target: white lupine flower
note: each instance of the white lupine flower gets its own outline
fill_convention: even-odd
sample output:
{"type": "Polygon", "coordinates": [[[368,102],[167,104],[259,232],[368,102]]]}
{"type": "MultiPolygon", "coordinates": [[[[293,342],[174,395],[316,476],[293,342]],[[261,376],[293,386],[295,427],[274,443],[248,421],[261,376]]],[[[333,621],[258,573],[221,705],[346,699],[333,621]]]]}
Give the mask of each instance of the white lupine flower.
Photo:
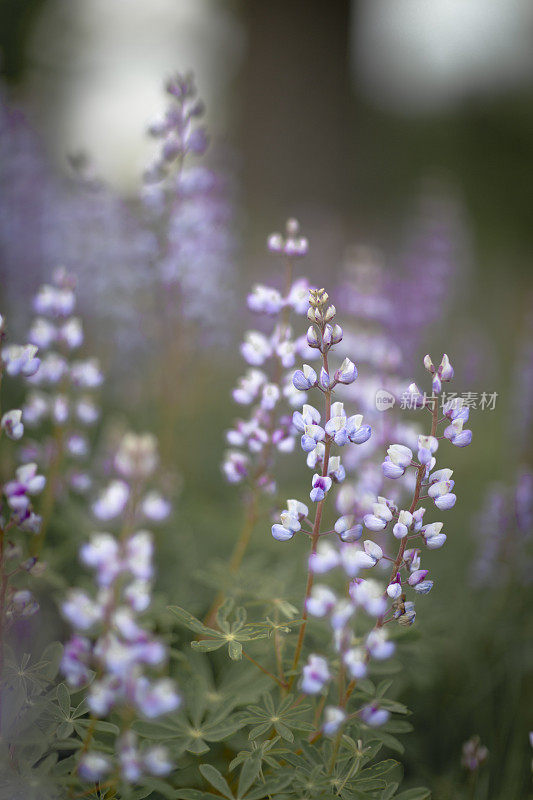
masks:
{"type": "Polygon", "coordinates": [[[338,550],[328,542],[324,541],[318,543],[316,552],[311,554],[309,558],[309,569],[316,574],[322,574],[327,572],[339,565],[340,561],[340,556],[338,550]]]}
{"type": "Polygon", "coordinates": [[[355,604],[360,606],[371,616],[379,617],[386,612],[387,602],[383,596],[383,588],[377,581],[370,579],[366,579],[353,583],[350,588],[350,594],[355,604]]]}
{"type": "Polygon", "coordinates": [[[355,647],[346,651],[343,657],[344,662],[352,677],[357,680],[364,678],[367,673],[367,653],[363,648],[355,647]]]}
{"type": "Polygon", "coordinates": [[[97,500],[93,504],[92,509],[93,513],[99,520],[106,521],[111,520],[123,513],[130,495],[130,488],[126,482],[119,480],[113,480],[106,488],[97,500]]]}
{"type": "Polygon", "coordinates": [[[141,511],[146,518],[154,522],[160,522],[168,518],[171,512],[172,507],[170,502],[163,497],[158,491],[150,491],[144,498],[141,503],[141,511]]]}
{"type": "Polygon", "coordinates": [[[0,421],[0,426],[5,432],[8,437],[13,440],[17,440],[21,439],[24,433],[24,426],[22,422],[22,411],[19,409],[14,409],[5,413],[4,413],[0,421]]]}
{"type": "Polygon", "coordinates": [[[252,366],[259,366],[263,364],[265,360],[271,356],[272,352],[272,347],[268,339],[262,334],[257,331],[248,331],[245,335],[244,341],[241,346],[241,353],[244,359],[252,366]]]}
{"type": "Polygon", "coordinates": [[[309,694],[316,694],[320,692],[331,677],[331,676],[326,658],[311,653],[305,666],[302,671],[303,675],[301,685],[302,692],[309,694]]]}
{"type": "Polygon", "coordinates": [[[326,736],[334,736],[346,718],[346,712],[342,709],[337,707],[327,706],[324,711],[324,722],[322,727],[323,731],[326,736]]]}
{"type": "Polygon", "coordinates": [[[335,594],[329,587],[322,585],[315,585],[312,590],[311,594],[307,601],[306,607],[309,614],[316,617],[323,617],[330,613],[337,601],[337,598],[335,594]]]}

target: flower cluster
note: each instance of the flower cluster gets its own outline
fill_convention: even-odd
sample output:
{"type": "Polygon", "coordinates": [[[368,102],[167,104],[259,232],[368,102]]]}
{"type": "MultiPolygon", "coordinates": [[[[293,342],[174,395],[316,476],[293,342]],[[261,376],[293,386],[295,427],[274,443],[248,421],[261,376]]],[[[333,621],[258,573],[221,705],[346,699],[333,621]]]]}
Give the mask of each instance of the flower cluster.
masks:
{"type": "MultiPolygon", "coordinates": [[[[5,635],[6,630],[16,618],[32,616],[40,608],[32,592],[16,580],[26,574],[38,574],[41,568],[33,557],[27,558],[26,548],[21,544],[6,537],[17,531],[38,535],[42,526],[42,518],[33,509],[33,498],[41,494],[46,484],[46,477],[39,473],[37,464],[30,461],[16,468],[14,476],[0,487],[0,534],[2,558],[0,562],[0,581],[2,589],[0,603],[0,641],[5,635]]],[[[0,383],[4,375],[19,376],[29,379],[37,374],[41,366],[35,345],[3,345],[6,334],[4,317],[0,316],[0,342],[1,346],[0,369],[0,383]]],[[[3,432],[8,438],[17,441],[25,435],[21,409],[12,409],[2,415],[0,425],[0,436],[3,432]]],[[[2,666],[0,658],[0,672],[2,666]]]]}
{"type": "MultiPolygon", "coordinates": [[[[370,512],[374,498],[384,492],[384,477],[379,465],[378,455],[391,440],[401,440],[414,447],[417,439],[417,427],[403,422],[399,412],[399,399],[406,383],[398,337],[393,335],[391,322],[399,312],[378,253],[371,248],[359,246],[347,251],[339,294],[341,307],[349,319],[344,327],[344,343],[359,365],[360,377],[356,382],[338,389],[343,400],[356,404],[372,427],[372,436],[364,448],[350,448],[344,461],[347,477],[336,498],[337,508],[340,513],[353,516],[361,523],[364,515],[370,512]]],[[[410,488],[408,478],[396,486],[392,498],[398,502],[404,492],[410,488]]]]}
{"type": "MultiPolygon", "coordinates": [[[[117,757],[122,778],[127,782],[134,782],[144,773],[162,775],[172,770],[166,751],[159,747],[140,750],[127,721],[131,712],[152,719],[174,710],[180,706],[180,697],[173,682],[166,678],[151,678],[146,670],[162,668],[167,659],[167,647],[143,626],[142,615],[150,605],[154,545],[152,532],[138,527],[146,520],[160,521],[170,513],[170,505],[159,493],[145,490],[158,465],[157,445],[153,435],[125,434],[115,455],[114,464],[118,477],[110,483],[93,505],[93,510],[99,521],[121,520],[121,532],[119,537],[107,532],[94,533],[80,549],[80,561],[95,572],[96,596],[78,588],[69,591],[62,605],[62,613],[76,631],[64,648],[62,670],[70,686],[78,689],[87,686],[87,704],[94,717],[103,718],[115,711],[122,712],[122,731],[117,744],[117,757]]],[[[111,760],[104,754],[90,750],[87,744],[79,766],[79,775],[88,780],[99,780],[112,769],[111,760]]]]}
{"type": "MultiPolygon", "coordinates": [[[[308,615],[327,620],[333,632],[334,662],[316,653],[311,654],[303,672],[301,688],[307,695],[324,692],[333,676],[333,663],[339,661],[354,682],[367,675],[369,661],[390,658],[395,647],[388,639],[386,625],[394,620],[403,626],[411,626],[416,618],[415,602],[407,596],[412,590],[413,596],[426,594],[434,587],[428,569],[422,568],[420,547],[416,547],[418,539],[430,549],[440,548],[446,541],[442,523],[425,520],[425,508],[418,504],[424,499],[431,500],[440,511],[452,508],[456,501],[451,469],[435,469],[439,443],[438,426],[446,423],[441,437],[462,448],[472,440],[471,432],[463,427],[469,413],[458,401],[444,406],[444,420],[439,420],[438,396],[419,403],[431,412],[431,432],[427,435],[419,434],[417,455],[408,447],[400,443],[389,446],[382,468],[385,478],[398,480],[410,469],[416,471],[412,501],[402,509],[390,497],[378,496],[360,525],[354,515],[344,515],[337,519],[332,530],[321,532],[322,505],[340,467],[336,462],[331,472],[330,448],[352,442],[364,442],[370,434],[359,417],[345,417],[341,403],[330,403],[330,393],[343,373],[356,374],[345,363],[331,380],[303,370],[295,375],[295,383],[303,384],[303,376],[325,394],[326,420],[323,428],[318,410],[308,406],[294,420],[302,435],[302,448],[312,456],[310,465],[322,464],[321,474],[314,474],[311,500],[318,503],[314,523],[308,519],[308,507],[293,498],[272,529],[273,537],[284,542],[300,531],[311,537],[312,545],[309,561],[309,579],[305,602],[304,621],[308,615]],[[314,577],[340,568],[348,585],[347,595],[341,596],[327,584],[314,584],[314,577]],[[378,543],[369,538],[361,542],[364,529],[372,533],[384,533],[389,526],[392,530],[392,539],[384,538],[378,543]],[[370,630],[364,636],[354,634],[355,621],[370,618],[370,630]],[[367,577],[368,569],[382,574],[383,570],[391,570],[385,584],[377,577],[367,577]],[[398,549],[394,554],[386,552],[396,539],[398,549]]],[[[333,318],[320,295],[311,293],[310,317],[318,324],[320,349],[324,357],[324,372],[328,373],[327,350],[319,334],[333,318]]],[[[342,697],[340,707],[326,707],[323,732],[333,735],[347,718],[346,709],[349,694],[342,697]]],[[[446,354],[436,370],[428,355],[423,362],[433,377],[433,392],[440,392],[442,381],[452,380],[453,370],[446,354]]],[[[354,714],[370,726],[383,724],[389,717],[387,710],[377,705],[358,709],[354,714]]],[[[420,394],[413,383],[409,391],[420,394]]]]}
{"type": "Polygon", "coordinates": [[[307,312],[309,286],[305,279],[292,280],[293,258],[307,253],[307,241],[299,235],[299,224],[292,219],[287,222],[286,235],[274,234],[269,237],[268,244],[271,251],[285,256],[287,262],[285,287],[284,291],[263,285],[256,285],[248,298],[248,306],[254,312],[272,317],[275,321],[269,334],[254,330],[247,331],[241,346],[241,355],[249,366],[248,372],[239,380],[232,397],[240,405],[252,407],[249,419],[236,421],[234,428],[227,432],[227,441],[231,448],[224,457],[223,470],[229,483],[238,483],[246,479],[261,490],[272,492],[275,486],[271,469],[274,452],[292,452],[295,439],[295,427],[285,407],[300,403],[300,391],[311,387],[318,380],[313,370],[306,366],[299,382],[292,383],[292,370],[298,357],[313,359],[316,351],[305,336],[294,338],[289,321],[290,312],[303,315],[307,312]]]}
{"type": "Polygon", "coordinates": [[[152,235],[153,247],[151,256],[157,279],[164,290],[158,296],[159,312],[169,320],[202,320],[202,330],[220,326],[224,310],[226,314],[230,297],[229,286],[232,277],[235,245],[229,225],[233,211],[233,186],[223,172],[190,161],[204,156],[208,146],[208,136],[201,120],[205,110],[203,102],[198,98],[193,76],[177,74],[167,81],[166,89],[169,105],[164,115],[149,126],[149,134],[160,143],[155,160],[143,176],[142,202],[147,226],[152,235]],[[206,320],[206,306],[212,309],[206,320]]]}
{"type": "Polygon", "coordinates": [[[40,464],[54,473],[54,484],[50,489],[56,497],[62,488],[61,477],[65,473],[63,484],[80,493],[86,493],[91,488],[91,477],[85,465],[90,452],[90,442],[87,432],[99,420],[100,412],[95,395],[104,380],[98,361],[94,358],[80,359],[77,354],[85,339],[81,320],[75,314],[76,298],[74,277],[61,268],[54,272],[51,283],[42,285],[35,296],[33,305],[36,315],[28,335],[30,342],[43,354],[40,370],[29,380],[33,388],[28,394],[21,412],[24,425],[41,433],[45,430],[51,435],[41,435],[39,442],[30,440],[22,450],[22,457],[30,455],[40,464]]]}
{"type": "MultiPolygon", "coordinates": [[[[317,388],[325,397],[325,420],[314,406],[304,403],[302,411],[294,411],[292,420],[293,426],[300,435],[301,448],[307,455],[307,464],[314,472],[310,494],[311,502],[323,503],[333,483],[342,483],[345,473],[340,456],[330,454],[333,446],[341,448],[348,443],[362,444],[370,438],[371,432],[370,426],[362,424],[363,419],[361,414],[347,416],[342,402],[331,403],[331,396],[338,384],[351,384],[357,377],[357,370],[350,358],[345,358],[341,365],[331,375],[328,360],[328,352],[344,338],[342,328],[334,321],[336,313],[335,307],[328,304],[328,294],[323,290],[311,290],[308,313],[308,318],[312,323],[307,332],[307,345],[321,354],[323,362],[319,374],[308,364],[295,371],[292,378],[293,386],[300,393],[317,388]]],[[[272,527],[273,537],[285,542],[301,529],[300,518],[307,518],[308,510],[304,504],[294,500],[288,500],[288,510],[281,515],[281,525],[277,524],[272,527]]]]}

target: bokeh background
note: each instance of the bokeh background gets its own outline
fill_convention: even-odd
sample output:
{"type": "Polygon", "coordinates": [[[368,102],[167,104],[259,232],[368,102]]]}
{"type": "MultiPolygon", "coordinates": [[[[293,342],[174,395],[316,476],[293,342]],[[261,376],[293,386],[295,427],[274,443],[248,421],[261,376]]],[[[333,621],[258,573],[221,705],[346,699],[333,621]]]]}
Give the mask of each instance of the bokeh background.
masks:
{"type": "MultiPolygon", "coordinates": [[[[533,245],[533,5],[527,0],[488,4],[482,0],[334,0],[241,0],[0,0],[2,111],[0,182],[1,299],[15,332],[24,331],[31,314],[29,298],[58,262],[77,273],[90,344],[111,373],[104,400],[112,417],[162,433],[167,461],[179,499],[175,527],[160,544],[160,588],[175,602],[201,610],[208,604],[198,564],[229,551],[239,519],[239,493],[225,485],[218,469],[224,447],[223,433],[235,415],[229,392],[241,368],[237,342],[251,322],[243,301],[253,281],[277,282],[276,264],[265,251],[265,237],[290,215],[298,217],[311,245],[304,273],[335,295],[350,245],[377,247],[390,278],[401,275],[428,198],[438,195],[451,217],[453,263],[433,316],[404,371],[421,379],[420,354],[448,352],[456,368],[458,391],[497,392],[496,409],[473,415],[474,443],[455,464],[460,496],[447,548],[438,558],[439,581],[420,619],[421,636],[405,654],[405,677],[398,680],[397,692],[414,710],[415,733],[406,738],[406,779],[429,784],[436,799],[468,797],[515,800],[531,796],[529,729],[533,728],[531,519],[521,528],[519,542],[481,585],[470,578],[494,519],[486,492],[497,482],[513,493],[519,469],[528,469],[531,459],[533,245]],[[203,298],[196,317],[218,318],[206,347],[201,334],[191,340],[175,396],[147,389],[155,362],[170,355],[148,349],[139,338],[137,294],[150,282],[140,241],[116,204],[135,205],[141,174],[154,148],[145,135],[147,123],[163,108],[162,83],[173,70],[193,70],[207,109],[211,160],[224,175],[230,211],[224,216],[225,287],[203,298]],[[82,152],[90,155],[91,169],[105,187],[89,201],[79,199],[67,156],[82,152]],[[474,784],[460,765],[462,743],[477,733],[491,753],[474,784]]],[[[66,538],[70,517],[57,528],[57,563],[73,563],[78,537],[66,538]]],[[[255,532],[255,546],[268,552],[274,566],[279,555],[265,527],[255,532]]],[[[499,534],[505,539],[514,522],[506,520],[499,534]]]]}

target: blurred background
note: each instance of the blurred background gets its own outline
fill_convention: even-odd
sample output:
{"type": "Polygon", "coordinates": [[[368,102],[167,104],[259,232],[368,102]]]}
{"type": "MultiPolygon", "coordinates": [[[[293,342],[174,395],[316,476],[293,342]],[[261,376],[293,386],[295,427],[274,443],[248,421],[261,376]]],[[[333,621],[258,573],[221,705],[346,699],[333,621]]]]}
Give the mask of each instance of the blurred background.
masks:
{"type": "MultiPolygon", "coordinates": [[[[458,391],[497,393],[495,408],[474,414],[474,444],[457,459],[456,477],[461,493],[447,549],[438,561],[439,581],[419,624],[423,635],[406,657],[407,678],[396,689],[414,711],[415,732],[406,738],[406,779],[428,783],[437,799],[464,797],[519,799],[532,796],[528,732],[533,726],[531,514],[515,525],[514,497],[531,462],[533,243],[533,5],[527,0],[488,4],[482,0],[335,0],[257,0],[0,0],[0,33],[2,113],[0,137],[0,297],[15,334],[25,330],[31,314],[29,298],[59,262],[76,273],[91,346],[111,373],[107,398],[112,414],[127,414],[130,424],[174,432],[166,454],[182,485],[179,516],[180,563],[169,569],[177,545],[170,536],[162,545],[161,587],[182,604],[201,606],[201,583],[194,570],[207,552],[222,557],[231,545],[239,513],[237,492],[225,486],[219,472],[224,432],[235,415],[229,392],[239,373],[238,339],[252,323],[243,301],[254,280],[277,283],[276,262],[265,252],[266,235],[295,215],[311,245],[302,271],[336,296],[353,244],[378,249],[388,281],[425,267],[417,242],[428,218],[436,213],[451,255],[440,293],[418,300],[416,279],[397,303],[429,304],[428,320],[402,371],[420,380],[420,355],[447,351],[456,369],[458,391]],[[148,123],[164,109],[163,82],[174,71],[192,70],[207,108],[211,163],[224,177],[225,211],[214,226],[229,233],[211,259],[224,274],[196,314],[217,317],[206,348],[201,333],[189,341],[188,378],[180,380],[174,415],[154,414],[154,400],[130,365],[140,366],[147,377],[158,354],[139,336],[139,296],[151,279],[146,267],[146,243],[129,216],[136,208],[141,176],[155,149],[145,134],[148,123]],[[500,537],[515,537],[512,559],[496,554],[494,571],[480,580],[470,579],[493,526],[500,537]],[[477,733],[490,752],[475,781],[461,765],[461,745],[477,733]],[[70,155],[88,153],[95,191],[82,199],[72,174],[70,155]],[[511,508],[501,522],[487,493],[494,484],[511,508]]],[[[264,531],[256,531],[256,546],[278,555],[264,531]]]]}

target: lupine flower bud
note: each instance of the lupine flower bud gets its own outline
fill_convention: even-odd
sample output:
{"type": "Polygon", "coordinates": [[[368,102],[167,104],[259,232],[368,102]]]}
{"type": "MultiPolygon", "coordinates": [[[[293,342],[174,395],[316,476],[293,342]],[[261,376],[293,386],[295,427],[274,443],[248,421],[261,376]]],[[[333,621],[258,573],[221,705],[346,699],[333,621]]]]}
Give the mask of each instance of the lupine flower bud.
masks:
{"type": "Polygon", "coordinates": [[[430,592],[434,585],[432,580],[424,580],[417,584],[414,588],[417,593],[422,594],[427,594],[430,592]]]}
{"type": "Polygon", "coordinates": [[[333,330],[331,324],[326,324],[322,333],[322,349],[328,349],[332,346],[333,330]]]}
{"type": "Polygon", "coordinates": [[[408,387],[407,393],[407,397],[410,402],[410,405],[415,408],[419,408],[423,407],[425,402],[424,397],[416,383],[411,383],[408,387]]]}
{"type": "Polygon", "coordinates": [[[330,384],[330,378],[328,373],[323,366],[320,372],[319,380],[319,384],[321,388],[325,391],[329,388],[330,384]]]}
{"type": "Polygon", "coordinates": [[[338,344],[343,338],[343,330],[339,324],[335,323],[332,327],[331,336],[331,341],[332,345],[338,344]]]}
{"type": "Polygon", "coordinates": [[[442,360],[438,370],[439,375],[442,381],[447,382],[453,379],[454,371],[452,366],[447,355],[443,354],[442,360]]]}
{"type": "Polygon", "coordinates": [[[395,617],[397,618],[399,624],[406,627],[413,625],[415,621],[416,617],[416,612],[414,603],[411,601],[407,601],[403,604],[403,608],[399,612],[397,617],[395,613],[395,617]]]}
{"type": "Polygon", "coordinates": [[[308,345],[312,348],[319,349],[321,345],[320,343],[318,334],[316,330],[312,325],[308,329],[306,337],[308,345]]]}
{"type": "Polygon", "coordinates": [[[428,354],[424,357],[423,361],[425,369],[432,374],[435,373],[435,367],[429,354],[428,354]]]}
{"type": "Polygon", "coordinates": [[[272,252],[276,253],[280,253],[283,248],[283,238],[281,234],[278,233],[274,233],[269,235],[267,242],[268,249],[272,252]]]}
{"type": "Polygon", "coordinates": [[[402,593],[401,579],[398,572],[395,581],[388,585],[386,590],[388,596],[392,599],[397,599],[402,593]]]}
{"type": "Polygon", "coordinates": [[[408,582],[410,586],[415,586],[419,583],[425,579],[429,571],[429,570],[420,569],[414,571],[409,575],[408,582]]]}

